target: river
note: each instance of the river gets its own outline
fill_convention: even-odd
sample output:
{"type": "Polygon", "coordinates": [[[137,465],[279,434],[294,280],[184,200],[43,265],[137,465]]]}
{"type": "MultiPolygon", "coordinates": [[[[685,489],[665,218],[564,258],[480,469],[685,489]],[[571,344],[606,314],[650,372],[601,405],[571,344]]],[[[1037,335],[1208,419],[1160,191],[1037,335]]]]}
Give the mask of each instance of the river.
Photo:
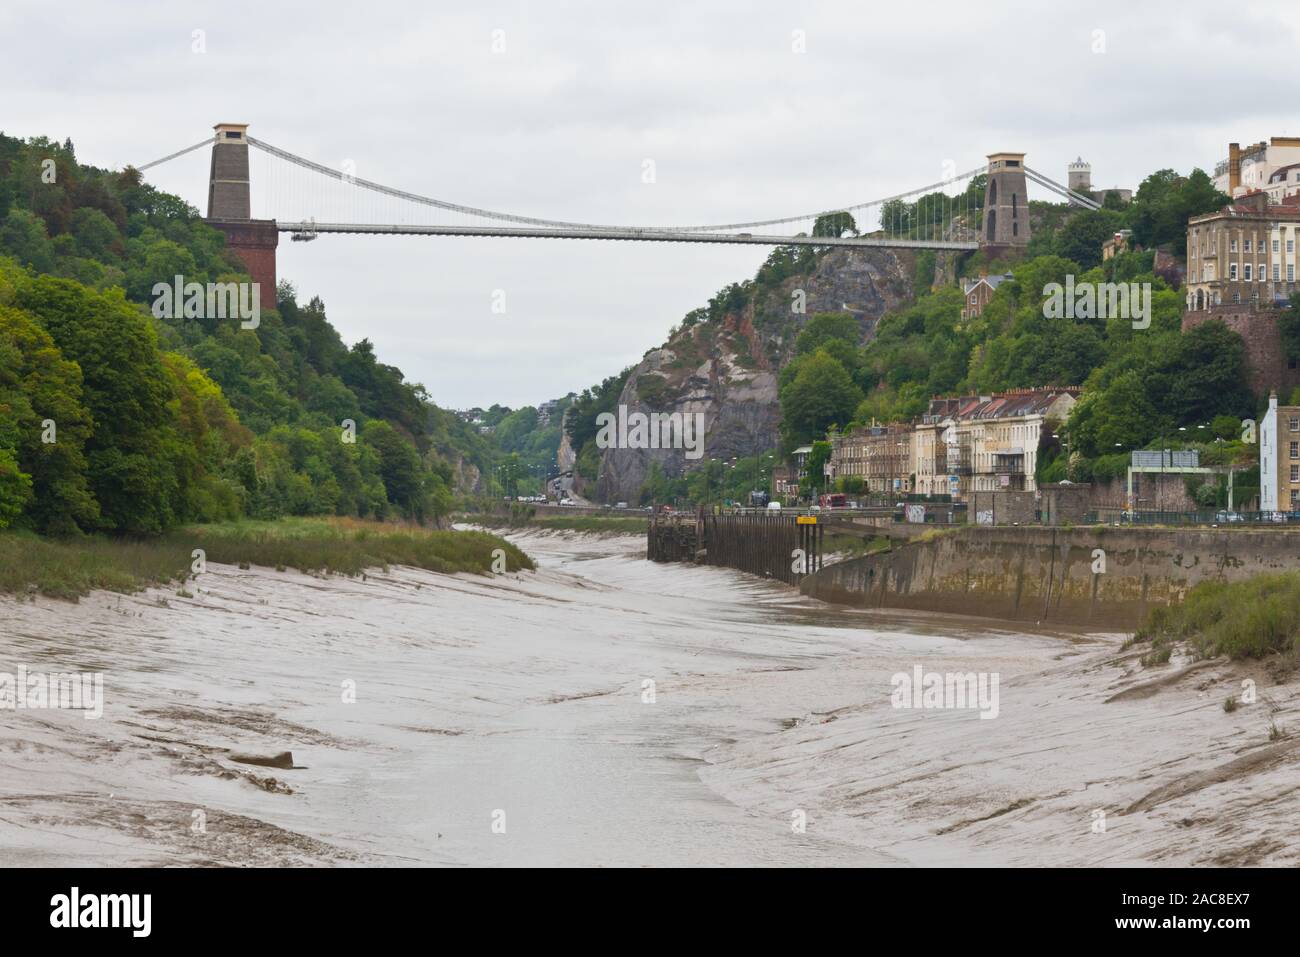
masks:
{"type": "MultiPolygon", "coordinates": [[[[1105,864],[1214,862],[1214,854],[1237,854],[1236,862],[1278,862],[1297,845],[1295,808],[1266,789],[1299,783],[1289,757],[1249,771],[1261,791],[1250,821],[1223,829],[1237,774],[1195,784],[1237,754],[1259,715],[1223,714],[1221,690],[1171,683],[1169,691],[1107,704],[1106,698],[1146,677],[1116,636],[1027,631],[948,616],[892,615],[821,605],[783,586],[722,569],[647,563],[640,539],[527,533],[515,538],[538,562],[538,572],[491,577],[441,575],[402,567],[353,579],[214,565],[181,595],[175,588],[65,602],[0,600],[0,671],[89,671],[104,675],[103,717],[91,721],[71,710],[0,710],[0,864],[756,865],[1105,864]],[[988,720],[975,708],[894,708],[892,676],[922,670],[998,677],[997,717],[988,720]],[[292,750],[294,769],[267,768],[230,761],[230,751],[265,753],[292,750]],[[1194,783],[1137,811],[1132,807],[1160,784],[1194,783]],[[1190,816],[1218,834],[1213,848],[1177,819],[1190,816]]],[[[1237,674],[1201,669],[1198,681],[1231,685],[1237,674]]]]}

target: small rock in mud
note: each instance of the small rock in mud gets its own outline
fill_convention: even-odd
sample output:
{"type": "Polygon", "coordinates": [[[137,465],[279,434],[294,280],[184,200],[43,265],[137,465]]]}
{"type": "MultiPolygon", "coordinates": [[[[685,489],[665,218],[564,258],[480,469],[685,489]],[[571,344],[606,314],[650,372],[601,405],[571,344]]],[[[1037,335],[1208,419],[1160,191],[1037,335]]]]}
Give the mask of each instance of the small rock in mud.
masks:
{"type": "Polygon", "coordinates": [[[287,750],[273,755],[262,755],[232,752],[229,756],[229,760],[240,763],[285,769],[292,769],[294,765],[292,753],[287,750]]]}

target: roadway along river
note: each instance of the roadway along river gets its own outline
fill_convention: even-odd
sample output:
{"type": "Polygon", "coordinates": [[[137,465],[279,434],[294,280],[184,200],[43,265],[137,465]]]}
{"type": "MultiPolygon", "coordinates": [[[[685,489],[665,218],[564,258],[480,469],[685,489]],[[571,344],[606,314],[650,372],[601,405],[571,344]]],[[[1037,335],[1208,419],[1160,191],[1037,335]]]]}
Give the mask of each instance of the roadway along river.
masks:
{"type": "MultiPolygon", "coordinates": [[[[78,604],[0,599],[0,670],[103,672],[105,711],[97,721],[67,710],[0,710],[0,864],[153,863],[291,864],[754,865],[993,863],[1204,863],[1226,854],[1247,862],[1292,863],[1298,841],[1293,752],[1238,773],[1220,766],[1267,745],[1262,711],[1225,714],[1219,705],[1239,675],[1212,667],[1159,693],[1106,704],[1104,700],[1145,675],[1113,636],[1027,634],[949,617],[876,614],[814,603],[783,587],[724,570],[648,563],[640,539],[533,535],[518,536],[540,571],[492,578],[395,569],[354,580],[213,565],[187,596],[160,589],[135,596],[93,595],[78,604]],[[998,716],[985,721],[978,710],[891,708],[891,675],[929,671],[997,674],[998,716]],[[228,753],[292,751],[297,767],[285,770],[234,763],[228,753]],[[1245,776],[1251,781],[1251,815],[1224,814],[1245,776]]],[[[1295,684],[1276,692],[1284,711],[1295,708],[1295,684]]]]}

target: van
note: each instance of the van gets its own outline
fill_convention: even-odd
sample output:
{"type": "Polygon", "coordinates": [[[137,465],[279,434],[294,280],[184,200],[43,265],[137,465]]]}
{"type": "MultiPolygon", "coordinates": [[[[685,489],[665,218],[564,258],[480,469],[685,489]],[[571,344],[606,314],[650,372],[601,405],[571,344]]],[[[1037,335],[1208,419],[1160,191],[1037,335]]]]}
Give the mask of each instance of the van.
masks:
{"type": "Polygon", "coordinates": [[[780,512],[782,510],[782,506],[780,502],[773,501],[768,503],[766,507],[768,511],[776,512],[780,512]]]}

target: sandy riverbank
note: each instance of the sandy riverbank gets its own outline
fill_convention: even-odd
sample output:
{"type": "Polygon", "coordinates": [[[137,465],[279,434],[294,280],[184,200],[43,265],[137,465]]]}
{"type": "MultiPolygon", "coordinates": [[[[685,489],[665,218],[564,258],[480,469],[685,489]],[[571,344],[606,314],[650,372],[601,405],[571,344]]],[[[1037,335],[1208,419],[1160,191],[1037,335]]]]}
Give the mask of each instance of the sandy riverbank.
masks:
{"type": "Polygon", "coordinates": [[[1150,694],[1114,695],[1173,669],[1144,672],[1115,636],[1030,633],[951,617],[867,612],[823,606],[785,588],[724,570],[649,564],[640,539],[526,532],[510,536],[540,562],[538,572],[496,577],[446,576],[405,568],[349,579],[213,565],[185,595],[159,588],[133,596],[94,594],[77,604],[0,598],[0,671],[102,671],[106,704],[98,721],[64,710],[0,711],[0,864],[948,864],[1296,864],[1300,853],[1300,727],[1296,683],[1273,687],[1258,673],[1259,701],[1226,714],[1221,703],[1251,671],[1212,663],[1150,694]],[[893,709],[890,677],[918,665],[929,671],[998,673],[999,715],[986,721],[976,711],[893,709]],[[232,763],[228,751],[293,751],[297,767],[285,770],[232,763]],[[1269,743],[1273,721],[1290,735],[1269,743]]]}

